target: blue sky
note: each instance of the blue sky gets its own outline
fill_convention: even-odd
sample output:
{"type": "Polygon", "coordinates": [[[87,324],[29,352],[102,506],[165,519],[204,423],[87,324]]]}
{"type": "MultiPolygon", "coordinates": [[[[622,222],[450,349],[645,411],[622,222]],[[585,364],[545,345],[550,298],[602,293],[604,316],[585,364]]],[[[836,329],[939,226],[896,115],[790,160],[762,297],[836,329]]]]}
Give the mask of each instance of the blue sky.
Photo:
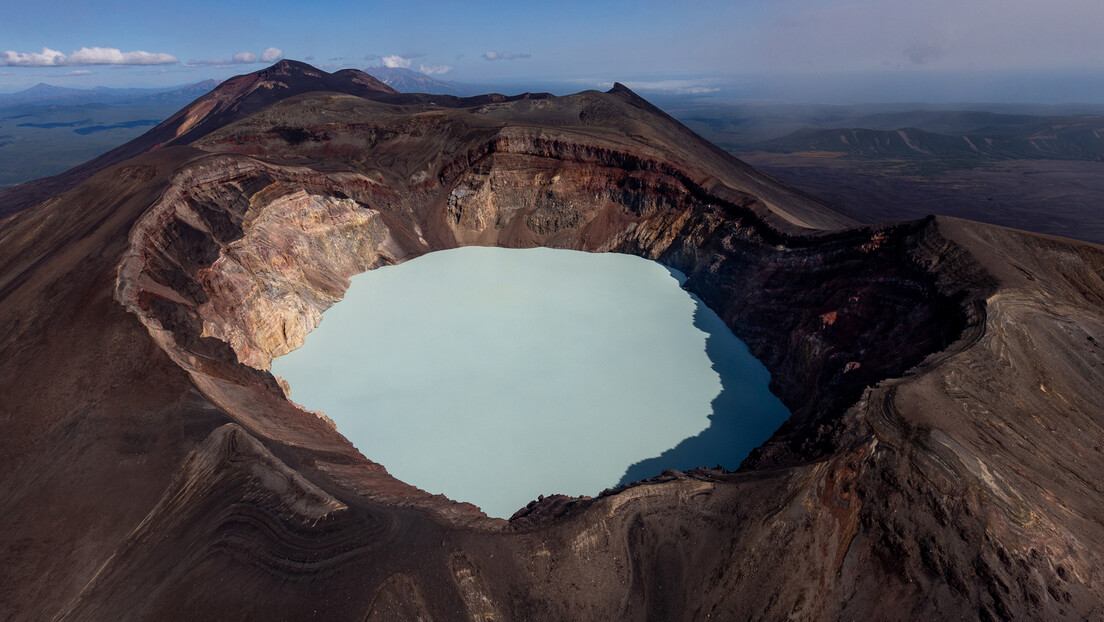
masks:
{"type": "Polygon", "coordinates": [[[330,69],[395,64],[456,81],[493,84],[560,81],[589,87],[616,80],[634,82],[641,90],[706,92],[740,80],[825,81],[839,75],[858,85],[888,76],[900,81],[917,80],[938,89],[940,75],[956,75],[960,86],[972,76],[1006,76],[1005,87],[1018,76],[1069,75],[1071,98],[1077,95],[1076,81],[1104,77],[1104,39],[1097,32],[1104,23],[1104,3],[1099,0],[872,0],[673,1],[459,2],[399,2],[341,1],[318,3],[243,0],[147,3],[124,0],[61,2],[7,3],[0,28],[0,91],[14,91],[42,81],[67,86],[168,86],[249,72],[280,55],[330,69]]]}

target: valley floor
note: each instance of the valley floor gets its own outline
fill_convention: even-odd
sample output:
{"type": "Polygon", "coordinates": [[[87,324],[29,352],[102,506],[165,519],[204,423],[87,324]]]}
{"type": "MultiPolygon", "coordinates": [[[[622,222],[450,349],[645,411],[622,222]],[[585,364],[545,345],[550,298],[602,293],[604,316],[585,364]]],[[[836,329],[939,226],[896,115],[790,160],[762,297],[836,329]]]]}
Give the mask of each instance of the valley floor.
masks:
{"type": "Polygon", "coordinates": [[[1104,244],[1104,162],[1041,160],[1007,160],[982,167],[946,171],[925,175],[913,170],[915,164],[906,161],[859,159],[838,153],[818,152],[790,153],[746,152],[735,155],[786,183],[827,201],[839,210],[858,220],[869,223],[916,219],[931,214],[950,216],[1104,244]]]}

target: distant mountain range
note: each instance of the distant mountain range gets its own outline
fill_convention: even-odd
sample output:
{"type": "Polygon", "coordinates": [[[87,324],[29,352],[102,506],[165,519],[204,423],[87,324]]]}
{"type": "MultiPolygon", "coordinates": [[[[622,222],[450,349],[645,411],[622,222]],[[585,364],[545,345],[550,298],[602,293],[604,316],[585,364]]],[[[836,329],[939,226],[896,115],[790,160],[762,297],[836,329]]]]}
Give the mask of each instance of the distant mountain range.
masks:
{"type": "Polygon", "coordinates": [[[97,87],[90,89],[77,89],[40,83],[22,91],[6,94],[0,94],[0,106],[39,103],[63,103],[68,104],[91,103],[116,103],[144,101],[173,102],[187,103],[212,90],[220,83],[216,80],[210,79],[188,85],[161,89],[142,89],[136,88],[124,89],[104,87],[97,87]]]}
{"type": "Polygon", "coordinates": [[[450,81],[443,81],[422,73],[402,68],[378,67],[370,67],[363,70],[396,90],[403,93],[443,94],[461,96],[469,96],[478,94],[482,92],[478,87],[450,81]]]}
{"type": "Polygon", "coordinates": [[[950,112],[916,111],[907,113],[875,115],[863,120],[860,127],[824,129],[806,128],[755,146],[757,150],[786,153],[821,151],[868,157],[892,157],[914,160],[936,159],[947,162],[1037,159],[1104,161],[1104,115],[1053,116],[1009,115],[979,112],[950,112]]]}

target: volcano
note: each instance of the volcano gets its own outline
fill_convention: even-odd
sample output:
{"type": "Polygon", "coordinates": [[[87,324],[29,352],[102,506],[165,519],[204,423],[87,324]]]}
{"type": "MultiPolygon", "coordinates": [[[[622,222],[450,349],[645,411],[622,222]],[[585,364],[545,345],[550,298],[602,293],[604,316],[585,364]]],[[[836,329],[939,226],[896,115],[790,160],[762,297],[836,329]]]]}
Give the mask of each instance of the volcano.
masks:
{"type": "Polygon", "coordinates": [[[0,192],[0,329],[0,504],[6,527],[0,534],[0,609],[9,619],[646,620],[753,619],[1093,619],[1104,614],[1104,247],[944,217],[863,227],[714,147],[623,86],[559,97],[542,94],[473,96],[400,94],[355,69],[330,74],[291,60],[229,80],[142,137],[72,171],[0,192]],[[659,473],[592,498],[540,497],[505,521],[405,484],[353,448],[322,415],[296,407],[269,369],[271,359],[299,346],[357,273],[465,244],[632,253],[683,271],[692,290],[728,324],[772,373],[772,387],[794,416],[741,465],[659,473]]]}

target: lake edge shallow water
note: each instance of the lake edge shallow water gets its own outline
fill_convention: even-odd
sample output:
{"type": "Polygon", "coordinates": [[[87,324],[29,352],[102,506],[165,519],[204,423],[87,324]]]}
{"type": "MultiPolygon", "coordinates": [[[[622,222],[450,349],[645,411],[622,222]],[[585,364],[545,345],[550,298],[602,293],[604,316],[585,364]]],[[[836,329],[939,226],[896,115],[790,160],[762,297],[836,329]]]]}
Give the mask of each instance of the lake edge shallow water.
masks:
{"type": "Polygon", "coordinates": [[[345,299],[327,311],[302,348],[273,361],[273,371],[290,382],[292,399],[309,409],[323,411],[364,455],[410,485],[480,506],[488,515],[506,518],[540,494],[594,495],[625,480],[657,475],[665,468],[684,469],[721,463],[730,468],[768,437],[790,414],[765,388],[770,376],[711,310],[679,287],[679,273],[635,256],[558,250],[467,247],[434,253],[355,276],[345,299]],[[635,334],[629,330],[634,320],[659,322],[635,334]],[[551,361],[537,361],[540,351],[552,352],[551,361]],[[603,298],[606,306],[588,307],[587,303],[603,298]],[[487,363],[505,364],[499,370],[482,367],[487,363]],[[529,299],[531,294],[554,294],[549,298],[529,299]],[[740,408],[741,399],[761,403],[740,408]],[[536,335],[548,344],[525,342],[536,335]],[[447,343],[462,334],[467,343],[447,343]],[[351,372],[351,360],[364,367],[351,372]]]}

